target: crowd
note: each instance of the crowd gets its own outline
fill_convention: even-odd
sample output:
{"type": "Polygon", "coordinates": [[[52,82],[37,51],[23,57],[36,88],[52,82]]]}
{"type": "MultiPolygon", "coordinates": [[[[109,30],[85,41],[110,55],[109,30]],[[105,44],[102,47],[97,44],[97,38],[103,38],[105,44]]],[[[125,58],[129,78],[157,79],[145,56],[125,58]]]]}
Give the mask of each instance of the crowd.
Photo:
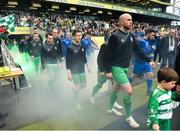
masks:
{"type": "MultiPolygon", "coordinates": [[[[101,19],[97,16],[76,15],[66,14],[54,14],[39,13],[37,14],[33,13],[23,12],[17,11],[19,12],[15,12],[15,26],[20,26],[35,27],[39,29],[44,31],[49,32],[55,27],[60,30],[67,30],[71,31],[75,29],[79,29],[85,32],[90,28],[92,31],[92,35],[99,36],[103,36],[105,32],[109,32],[109,31],[118,27],[118,20],[116,19],[109,19],[105,20],[101,19]]],[[[170,26],[168,25],[162,24],[164,25],[155,25],[148,23],[143,22],[139,22],[135,21],[133,26],[134,28],[133,30],[143,30],[148,27],[151,27],[158,31],[159,30],[166,28],[166,29],[170,26]]],[[[6,16],[10,14],[12,14],[12,12],[4,12],[0,14],[0,17],[6,16]]]]}

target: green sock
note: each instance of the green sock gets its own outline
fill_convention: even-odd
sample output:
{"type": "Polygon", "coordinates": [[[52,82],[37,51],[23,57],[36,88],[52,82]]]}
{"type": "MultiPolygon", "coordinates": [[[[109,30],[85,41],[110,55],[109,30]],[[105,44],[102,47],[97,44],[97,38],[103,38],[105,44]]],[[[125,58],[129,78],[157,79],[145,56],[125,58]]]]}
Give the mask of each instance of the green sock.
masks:
{"type": "Polygon", "coordinates": [[[131,100],[131,96],[124,96],[123,101],[125,109],[126,117],[127,118],[131,116],[131,102],[132,104],[131,100]]]}
{"type": "Polygon", "coordinates": [[[78,102],[79,104],[79,90],[74,90],[75,101],[77,105],[78,102]]]}
{"type": "Polygon", "coordinates": [[[33,64],[34,64],[35,69],[36,73],[39,73],[39,58],[34,58],[33,64]]]}
{"type": "Polygon", "coordinates": [[[116,102],[117,96],[117,92],[112,91],[111,96],[110,94],[109,107],[110,111],[113,107],[115,102],[116,102]]]}
{"type": "Polygon", "coordinates": [[[101,88],[103,84],[99,83],[97,83],[95,87],[94,87],[92,92],[91,95],[93,98],[96,94],[101,88]]]}

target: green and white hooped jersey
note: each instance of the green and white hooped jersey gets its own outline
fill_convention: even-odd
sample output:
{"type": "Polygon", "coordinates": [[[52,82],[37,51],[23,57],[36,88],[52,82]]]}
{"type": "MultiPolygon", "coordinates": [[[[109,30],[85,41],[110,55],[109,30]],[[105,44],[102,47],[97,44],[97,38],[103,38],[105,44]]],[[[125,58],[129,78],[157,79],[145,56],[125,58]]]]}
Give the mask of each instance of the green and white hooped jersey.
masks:
{"type": "Polygon", "coordinates": [[[158,119],[171,119],[172,117],[172,97],[176,97],[176,93],[174,91],[173,93],[170,91],[164,91],[160,89],[157,87],[156,87],[151,96],[148,103],[148,118],[150,121],[150,123],[158,123],[158,119]]]}

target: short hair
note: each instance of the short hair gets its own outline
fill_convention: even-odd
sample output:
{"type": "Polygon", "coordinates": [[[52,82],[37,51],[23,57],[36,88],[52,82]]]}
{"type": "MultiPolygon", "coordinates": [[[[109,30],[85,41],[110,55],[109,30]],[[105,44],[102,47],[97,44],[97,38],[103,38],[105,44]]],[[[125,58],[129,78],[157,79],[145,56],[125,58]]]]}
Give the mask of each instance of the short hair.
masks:
{"type": "Polygon", "coordinates": [[[158,70],[157,77],[159,83],[163,81],[164,80],[167,82],[174,81],[178,81],[179,80],[179,76],[178,75],[174,69],[167,67],[163,67],[165,68],[161,68],[159,71],[158,70]]]}
{"type": "Polygon", "coordinates": [[[139,27],[138,26],[134,26],[134,29],[138,29],[139,27]]]}
{"type": "Polygon", "coordinates": [[[77,29],[76,29],[72,32],[72,36],[75,36],[77,32],[78,34],[80,32],[81,34],[81,30],[77,29]]]}
{"type": "Polygon", "coordinates": [[[47,33],[46,35],[46,39],[49,35],[52,36],[54,35],[51,33],[47,33]]]}
{"type": "Polygon", "coordinates": [[[33,29],[34,30],[38,30],[35,26],[33,29]]]}
{"type": "Polygon", "coordinates": [[[40,35],[37,33],[33,33],[33,35],[37,35],[35,34],[40,35]]]}
{"type": "Polygon", "coordinates": [[[146,35],[153,32],[154,34],[155,32],[155,30],[151,28],[147,28],[146,30],[145,28],[145,35],[146,35]]]}
{"type": "Polygon", "coordinates": [[[91,31],[88,30],[86,33],[87,35],[91,35],[92,34],[91,31]]]}

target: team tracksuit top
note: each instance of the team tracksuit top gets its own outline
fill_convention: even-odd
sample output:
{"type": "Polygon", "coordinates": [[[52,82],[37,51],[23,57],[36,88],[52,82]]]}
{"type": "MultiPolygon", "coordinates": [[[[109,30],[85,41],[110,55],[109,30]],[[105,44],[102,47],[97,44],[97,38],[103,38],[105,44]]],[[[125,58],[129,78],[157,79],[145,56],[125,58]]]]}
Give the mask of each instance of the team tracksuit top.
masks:
{"type": "Polygon", "coordinates": [[[107,52],[107,56],[106,54],[107,60],[106,58],[107,71],[108,73],[111,72],[111,68],[112,66],[116,66],[124,68],[128,68],[130,63],[130,60],[132,56],[133,50],[137,56],[138,56],[143,60],[149,63],[151,61],[141,50],[138,44],[138,42],[135,38],[133,34],[134,33],[127,33],[123,32],[120,30],[117,31],[111,35],[108,41],[107,52]]]}
{"type": "Polygon", "coordinates": [[[32,40],[30,43],[29,48],[29,52],[30,56],[38,57],[41,56],[41,51],[43,44],[43,42],[39,40],[38,41],[32,40]]]}
{"type": "MultiPolygon", "coordinates": [[[[152,58],[154,57],[150,56],[153,52],[152,48],[150,48],[149,41],[150,40],[147,40],[143,38],[139,40],[139,45],[142,51],[151,59],[154,59],[152,58]]],[[[135,59],[135,63],[141,63],[139,64],[143,63],[142,64],[146,62],[144,61],[140,58],[137,56],[135,59]]]]}
{"type": "Polygon", "coordinates": [[[41,59],[42,69],[45,69],[45,65],[48,64],[57,64],[62,61],[63,53],[62,55],[62,50],[59,50],[62,48],[58,47],[61,45],[53,42],[53,44],[48,44],[46,40],[45,44],[43,44],[41,51],[41,59]]]}
{"type": "Polygon", "coordinates": [[[77,45],[73,43],[71,43],[71,44],[67,50],[66,61],[66,69],[69,69],[70,70],[72,74],[78,74],[83,73],[85,72],[85,68],[84,66],[87,62],[87,60],[85,54],[85,49],[80,45],[82,44],[77,45]]]}
{"type": "Polygon", "coordinates": [[[99,72],[103,72],[107,69],[104,68],[106,67],[105,64],[106,53],[107,45],[103,44],[102,44],[100,48],[100,49],[97,59],[98,68],[99,72]]]}

